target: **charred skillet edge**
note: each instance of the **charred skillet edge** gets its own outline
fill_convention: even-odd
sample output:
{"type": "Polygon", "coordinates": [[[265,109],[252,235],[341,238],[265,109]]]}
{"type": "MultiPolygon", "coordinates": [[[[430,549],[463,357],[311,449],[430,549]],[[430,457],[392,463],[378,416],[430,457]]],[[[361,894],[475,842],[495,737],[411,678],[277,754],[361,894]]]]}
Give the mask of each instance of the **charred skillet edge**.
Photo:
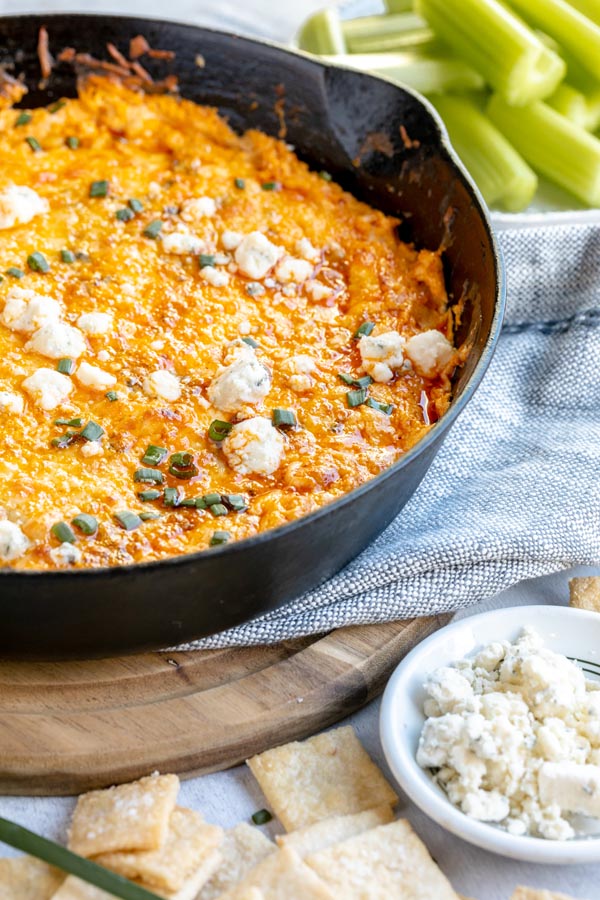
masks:
{"type": "Polygon", "coordinates": [[[431,428],[427,435],[389,468],[339,499],[299,519],[249,538],[194,553],[152,561],[118,566],[70,570],[26,570],[0,569],[0,603],[3,581],[14,580],[30,584],[40,579],[61,582],[85,582],[103,575],[115,576],[119,573],[143,573],[159,569],[182,567],[206,557],[219,555],[233,560],[238,555],[278,537],[288,535],[351,504],[354,500],[394,477],[433,445],[440,442],[473,395],[488,368],[501,331],[506,301],[506,281],[502,255],[492,228],[489,213],[482,196],[453,147],[442,119],[429,101],[409,86],[402,86],[388,78],[360,72],[349,67],[323,61],[301,50],[284,46],[276,42],[179,22],[175,20],[145,19],[135,16],[80,14],[65,15],[60,13],[0,16],[0,39],[4,22],[14,23],[27,22],[38,26],[47,25],[51,34],[52,23],[69,19],[75,32],[77,24],[112,21],[115,25],[134,26],[141,33],[151,27],[184,28],[194,33],[201,43],[203,34],[231,40],[236,45],[242,44],[269,48],[283,55],[300,59],[307,65],[323,73],[334,70],[372,82],[383,82],[399,92],[410,95],[421,107],[435,127],[437,143],[459,176],[484,224],[492,255],[496,301],[488,335],[478,360],[460,396],[453,400],[449,409],[431,428]]]}

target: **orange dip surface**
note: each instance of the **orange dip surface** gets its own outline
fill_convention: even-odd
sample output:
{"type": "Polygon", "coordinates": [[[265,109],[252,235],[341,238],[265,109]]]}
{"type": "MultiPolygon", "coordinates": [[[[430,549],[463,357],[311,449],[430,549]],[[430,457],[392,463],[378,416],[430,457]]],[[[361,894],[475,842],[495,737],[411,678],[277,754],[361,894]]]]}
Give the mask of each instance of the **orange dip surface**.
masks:
{"type": "Polygon", "coordinates": [[[322,173],[312,172],[285,143],[253,130],[238,137],[215,110],[171,96],[147,96],[101,78],[89,78],[78,99],[27,112],[10,108],[0,109],[0,488],[0,565],[22,569],[113,566],[169,557],[244,538],[307,515],[385,470],[422,437],[451,401],[450,375],[458,361],[439,254],[399,242],[396,220],[357,200],[322,173]],[[411,349],[410,338],[425,332],[425,347],[411,349]],[[371,340],[383,334],[389,346],[376,347],[371,340]],[[149,444],[163,449],[145,458],[149,444]]]}

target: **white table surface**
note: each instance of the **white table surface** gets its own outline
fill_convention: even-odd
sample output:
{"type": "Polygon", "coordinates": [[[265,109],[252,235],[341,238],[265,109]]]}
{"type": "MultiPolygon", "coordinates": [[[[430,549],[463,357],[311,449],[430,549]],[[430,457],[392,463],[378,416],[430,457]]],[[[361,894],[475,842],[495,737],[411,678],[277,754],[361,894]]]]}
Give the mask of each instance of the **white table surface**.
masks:
{"type": "MultiPolygon", "coordinates": [[[[428,819],[405,798],[401,796],[400,815],[408,817],[458,891],[478,900],[507,900],[518,883],[565,892],[583,900],[597,900],[600,896],[600,865],[550,867],[514,862],[482,851],[450,835],[428,819]]],[[[108,12],[175,19],[287,41],[304,18],[323,4],[323,0],[288,0],[278,3],[273,0],[219,0],[173,0],[168,6],[156,0],[82,0],[75,2],[60,0],[0,0],[0,14],[46,11],[108,12]]],[[[248,769],[244,766],[183,782],[180,803],[203,812],[207,820],[230,827],[266,804],[248,769]]],[[[70,798],[5,798],[0,798],[0,814],[50,837],[64,839],[66,826],[75,801],[70,798]]],[[[493,606],[516,606],[531,603],[565,604],[568,596],[567,580],[574,574],[600,573],[600,568],[574,570],[523,583],[504,592],[492,601],[461,614],[466,615],[493,606]]],[[[348,719],[375,760],[386,770],[378,735],[379,701],[374,702],[348,719]]],[[[273,822],[264,830],[275,831],[273,822]]]]}

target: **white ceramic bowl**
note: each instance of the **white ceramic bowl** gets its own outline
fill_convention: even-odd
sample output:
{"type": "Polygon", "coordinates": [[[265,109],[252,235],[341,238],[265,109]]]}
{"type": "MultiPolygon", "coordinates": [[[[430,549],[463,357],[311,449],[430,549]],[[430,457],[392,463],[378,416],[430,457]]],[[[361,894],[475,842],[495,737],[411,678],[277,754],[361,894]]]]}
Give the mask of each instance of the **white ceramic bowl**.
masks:
{"type": "Polygon", "coordinates": [[[589,678],[600,680],[600,614],[565,607],[543,606],[525,606],[497,610],[466,618],[443,628],[422,642],[405,657],[393,674],[384,693],[380,717],[381,740],[387,761],[400,786],[416,805],[440,825],[472,844],[507,857],[539,863],[567,864],[600,862],[600,835],[563,841],[512,835],[497,826],[470,818],[451,803],[444,792],[416,762],[416,751],[424,720],[422,709],[425,697],[423,687],[426,676],[440,666],[447,665],[475,652],[483,646],[495,640],[516,640],[524,626],[531,626],[542,636],[547,647],[579,661],[589,678]]]}

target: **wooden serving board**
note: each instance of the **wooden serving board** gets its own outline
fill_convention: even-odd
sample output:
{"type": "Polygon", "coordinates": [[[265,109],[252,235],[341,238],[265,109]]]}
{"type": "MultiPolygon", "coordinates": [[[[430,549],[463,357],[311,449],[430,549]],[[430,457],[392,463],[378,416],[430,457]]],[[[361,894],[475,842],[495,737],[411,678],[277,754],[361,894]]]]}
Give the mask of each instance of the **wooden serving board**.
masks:
{"type": "Polygon", "coordinates": [[[446,615],[377,625],[349,627],[319,636],[284,642],[271,647],[209,651],[157,652],[103,660],[49,663],[0,661],[0,795],[61,795],[131,780],[154,770],[190,775],[224,769],[274,745],[308,736],[348,715],[379,694],[396,664],[414,645],[448,621],[446,615]]]}

